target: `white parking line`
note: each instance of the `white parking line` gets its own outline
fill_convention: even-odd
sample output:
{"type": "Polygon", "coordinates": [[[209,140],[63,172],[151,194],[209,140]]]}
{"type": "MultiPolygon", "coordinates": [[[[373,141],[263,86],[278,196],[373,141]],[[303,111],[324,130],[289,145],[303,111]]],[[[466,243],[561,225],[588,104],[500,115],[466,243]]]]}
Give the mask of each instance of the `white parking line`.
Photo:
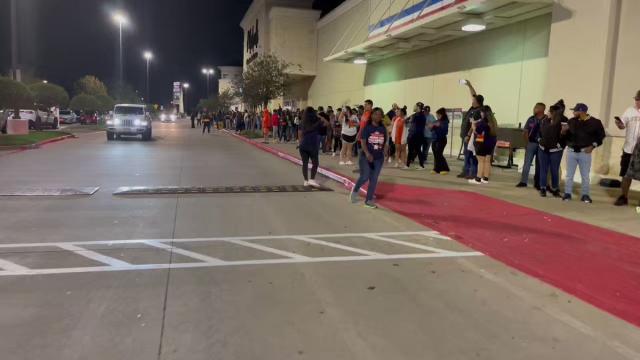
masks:
{"type": "MultiPolygon", "coordinates": [[[[81,273],[165,269],[182,269],[227,266],[308,263],[324,263],[348,261],[439,258],[481,256],[481,253],[473,251],[453,251],[414,243],[410,241],[394,239],[393,237],[411,235],[440,240],[451,240],[448,238],[432,231],[421,232],[357,233],[302,235],[282,235],[231,237],[221,237],[186,239],[146,239],[99,241],[54,242],[50,243],[0,244],[0,276],[38,275],[81,273]],[[65,267],[33,269],[2,258],[2,249],[15,248],[33,249],[42,246],[58,248],[62,251],[66,251],[95,260],[108,266],[65,267]],[[82,246],[139,244],[143,247],[164,249],[194,259],[195,262],[138,264],[132,264],[99,253],[99,250],[89,250],[82,246]],[[285,258],[251,259],[227,261],[197,252],[180,248],[178,244],[200,242],[204,248],[207,242],[223,242],[241,247],[246,247],[281,256],[285,258]],[[352,255],[327,257],[312,257],[270,247],[256,242],[272,239],[285,239],[301,241],[343,250],[356,254],[352,255]],[[353,238],[360,237],[374,242],[382,241],[394,244],[401,248],[422,249],[426,253],[386,254],[327,241],[319,240],[319,238],[353,238]]],[[[54,252],[39,252],[37,256],[47,256],[54,252]]],[[[125,253],[128,248],[118,248],[125,253]]],[[[22,254],[31,254],[26,249],[22,254]]]]}

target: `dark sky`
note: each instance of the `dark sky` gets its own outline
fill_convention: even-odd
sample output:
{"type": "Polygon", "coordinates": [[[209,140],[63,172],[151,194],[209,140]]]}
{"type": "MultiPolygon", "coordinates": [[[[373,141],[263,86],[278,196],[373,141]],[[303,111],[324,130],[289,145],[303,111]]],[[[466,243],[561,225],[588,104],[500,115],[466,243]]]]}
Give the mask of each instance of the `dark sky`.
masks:
{"type": "MultiPolygon", "coordinates": [[[[20,35],[20,60],[22,67],[38,77],[64,86],[70,91],[75,80],[86,74],[95,75],[107,83],[113,82],[117,78],[118,50],[118,29],[109,16],[114,9],[124,9],[132,23],[124,32],[125,66],[125,80],[143,94],[145,90],[145,64],[141,53],[146,49],[151,49],[155,56],[151,67],[152,101],[163,103],[170,100],[172,81],[187,81],[193,86],[188,99],[192,102],[205,94],[205,79],[201,72],[202,66],[241,65],[243,35],[239,23],[252,0],[18,0],[20,35]]],[[[0,0],[0,73],[6,74],[10,66],[9,0],[0,0]]],[[[315,7],[326,12],[344,0],[316,0],[315,7]]]]}

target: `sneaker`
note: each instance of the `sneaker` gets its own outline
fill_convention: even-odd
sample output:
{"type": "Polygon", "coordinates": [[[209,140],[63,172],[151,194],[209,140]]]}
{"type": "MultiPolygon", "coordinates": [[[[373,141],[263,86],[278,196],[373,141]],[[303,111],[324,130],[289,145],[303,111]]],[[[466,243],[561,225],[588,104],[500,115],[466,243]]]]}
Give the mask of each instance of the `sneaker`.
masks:
{"type": "Polygon", "coordinates": [[[543,197],[547,197],[547,193],[546,189],[542,189],[541,191],[540,189],[540,196],[543,197]]]}
{"type": "Polygon", "coordinates": [[[438,174],[435,170],[431,170],[430,173],[431,174],[438,174]]]}
{"type": "Polygon", "coordinates": [[[554,198],[561,198],[562,196],[559,189],[553,190],[552,188],[551,193],[552,194],[554,198]]]}
{"type": "Polygon", "coordinates": [[[340,161],[339,164],[340,166],[344,166],[346,163],[344,161],[340,161]]]}
{"type": "Polygon", "coordinates": [[[565,193],[562,198],[563,201],[571,201],[572,199],[572,195],[567,193],[565,193]]]}
{"type": "Polygon", "coordinates": [[[401,169],[405,170],[409,170],[410,168],[408,166],[404,165],[404,167],[403,165],[401,169]]]}
{"type": "Polygon", "coordinates": [[[589,195],[584,195],[581,197],[581,201],[585,203],[590,204],[593,202],[589,195]]]}
{"type": "Polygon", "coordinates": [[[388,159],[388,163],[392,163],[392,159],[390,156],[388,159]]]}
{"type": "Polygon", "coordinates": [[[319,183],[318,183],[313,179],[312,179],[308,181],[308,185],[312,187],[319,188],[321,187],[319,183]]]}
{"type": "Polygon", "coordinates": [[[346,165],[353,165],[353,162],[352,161],[348,161],[347,160],[346,165]]]}
{"type": "Polygon", "coordinates": [[[358,203],[359,201],[359,194],[356,192],[353,191],[353,189],[350,193],[349,198],[350,202],[354,204],[358,203]]]}
{"type": "Polygon", "coordinates": [[[474,179],[470,179],[467,181],[471,184],[482,184],[482,182],[480,178],[472,178],[474,179]]]}
{"type": "Polygon", "coordinates": [[[336,155],[336,154],[334,151],[332,154],[332,157],[335,157],[336,155]]]}
{"type": "Polygon", "coordinates": [[[425,167],[417,166],[416,165],[415,170],[419,171],[423,171],[427,169],[425,167]]]}
{"type": "Polygon", "coordinates": [[[467,174],[463,173],[461,173],[455,176],[458,178],[468,178],[467,174]]]}
{"type": "Polygon", "coordinates": [[[527,187],[527,183],[520,182],[515,186],[518,188],[525,188],[527,187]]]}
{"type": "Polygon", "coordinates": [[[489,179],[486,177],[485,177],[481,179],[481,183],[483,184],[487,184],[489,183],[489,179]]]}
{"type": "Polygon", "coordinates": [[[438,174],[442,175],[446,175],[450,172],[446,171],[442,171],[438,174]]]}
{"type": "Polygon", "coordinates": [[[309,182],[308,181],[304,181],[303,185],[304,187],[308,187],[309,186],[309,182]]]}
{"type": "Polygon", "coordinates": [[[628,198],[622,195],[618,197],[614,204],[616,206],[627,206],[628,204],[628,198]]]}
{"type": "Polygon", "coordinates": [[[364,206],[365,207],[371,209],[376,209],[378,208],[376,204],[372,201],[365,201],[364,206]]]}

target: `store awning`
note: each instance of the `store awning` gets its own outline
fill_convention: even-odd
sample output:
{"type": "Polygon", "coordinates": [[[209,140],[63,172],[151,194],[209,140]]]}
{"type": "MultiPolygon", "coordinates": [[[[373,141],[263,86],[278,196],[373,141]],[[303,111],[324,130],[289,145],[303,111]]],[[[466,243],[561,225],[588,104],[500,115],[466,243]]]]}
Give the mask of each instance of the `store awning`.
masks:
{"type": "Polygon", "coordinates": [[[552,12],[553,0],[422,0],[409,7],[403,8],[400,12],[386,16],[368,28],[368,37],[363,43],[335,53],[323,59],[324,61],[351,62],[357,59],[372,62],[418,49],[433,46],[475,33],[462,30],[465,25],[471,28],[489,30],[552,12]]]}

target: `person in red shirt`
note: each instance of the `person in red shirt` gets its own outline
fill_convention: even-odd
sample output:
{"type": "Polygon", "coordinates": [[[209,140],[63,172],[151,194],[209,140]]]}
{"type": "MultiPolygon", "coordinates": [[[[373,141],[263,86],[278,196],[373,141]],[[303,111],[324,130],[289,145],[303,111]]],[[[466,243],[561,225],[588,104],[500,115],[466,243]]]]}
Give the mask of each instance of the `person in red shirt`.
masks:
{"type": "Polygon", "coordinates": [[[366,99],[364,103],[364,112],[360,120],[359,130],[357,138],[358,142],[361,138],[361,131],[363,130],[371,116],[372,111],[373,107],[373,101],[369,99],[366,99]]]}
{"type": "Polygon", "coordinates": [[[271,120],[271,124],[273,132],[273,136],[275,141],[278,142],[278,131],[280,119],[279,112],[279,110],[274,110],[271,120]]]}
{"type": "Polygon", "coordinates": [[[263,111],[263,115],[262,124],[263,129],[264,143],[268,143],[268,139],[271,127],[271,114],[270,114],[268,109],[266,107],[263,111]]]}

